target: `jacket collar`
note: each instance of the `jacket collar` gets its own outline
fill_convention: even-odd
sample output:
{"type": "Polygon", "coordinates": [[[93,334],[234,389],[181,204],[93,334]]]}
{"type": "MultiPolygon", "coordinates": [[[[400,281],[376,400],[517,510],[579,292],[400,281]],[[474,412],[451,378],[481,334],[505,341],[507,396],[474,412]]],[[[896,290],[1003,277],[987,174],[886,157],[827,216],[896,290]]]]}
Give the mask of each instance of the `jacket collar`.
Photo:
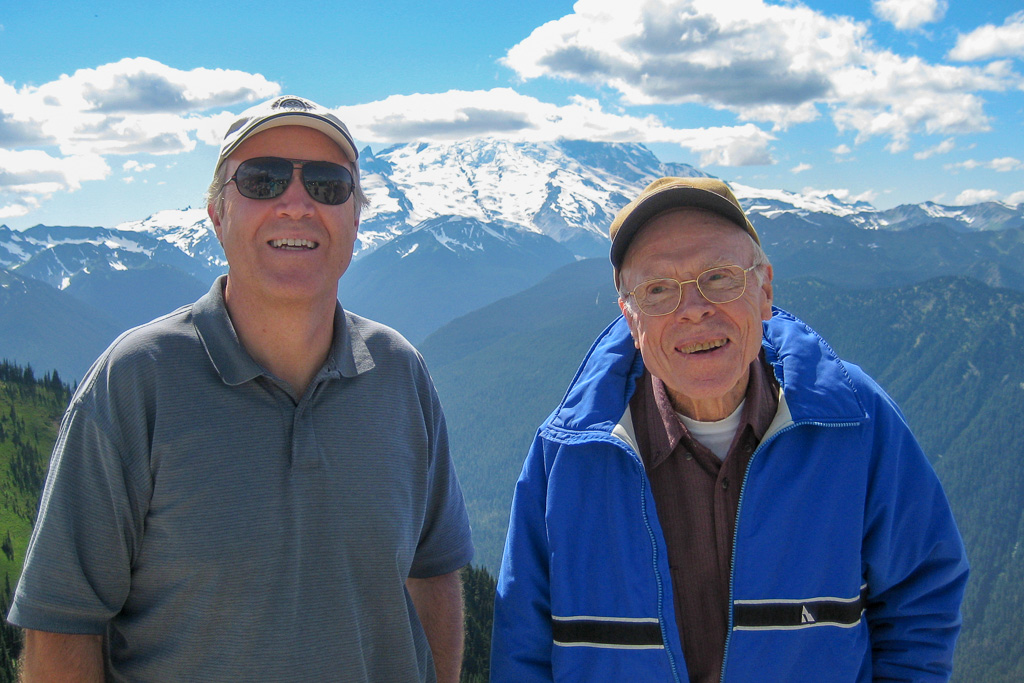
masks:
{"type": "MultiPolygon", "coordinates": [[[[859,422],[867,418],[867,412],[860,400],[845,363],[839,359],[829,345],[806,324],[782,309],[773,308],[773,318],[764,323],[762,346],[784,396],[780,409],[789,416],[784,422],[818,421],[827,424],[859,422]]],[[[622,418],[643,371],[642,356],[635,347],[624,318],[620,315],[599,336],[591,348],[558,407],[547,422],[547,426],[566,430],[611,432],[622,418]]],[[[768,431],[773,431],[781,426],[777,417],[768,431]]]]}
{"type": "Polygon", "coordinates": [[[867,413],[849,373],[847,364],[840,360],[827,342],[805,323],[783,309],[773,308],[773,318],[764,324],[763,348],[786,400],[787,407],[795,422],[814,421],[830,424],[859,422],[867,419],[867,413]]]}

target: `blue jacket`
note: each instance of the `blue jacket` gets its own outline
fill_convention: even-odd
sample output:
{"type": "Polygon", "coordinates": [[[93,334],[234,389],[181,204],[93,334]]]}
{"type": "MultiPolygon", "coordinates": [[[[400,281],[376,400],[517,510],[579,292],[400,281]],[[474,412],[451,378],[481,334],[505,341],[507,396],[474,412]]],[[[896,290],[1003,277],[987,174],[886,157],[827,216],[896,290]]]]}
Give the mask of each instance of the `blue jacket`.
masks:
{"type": "MultiPolygon", "coordinates": [[[[959,608],[968,573],[964,548],[940,484],[895,403],[856,366],[842,362],[819,336],[792,315],[777,309],[764,327],[763,348],[783,391],[779,413],[751,459],[741,492],[732,559],[730,622],[722,681],[947,681],[961,622],[959,608]]],[[[540,428],[517,483],[496,599],[491,670],[492,682],[571,681],[689,681],[676,623],[666,546],[649,483],[633,437],[627,406],[644,366],[621,317],[596,340],[561,403],[540,428]]]]}

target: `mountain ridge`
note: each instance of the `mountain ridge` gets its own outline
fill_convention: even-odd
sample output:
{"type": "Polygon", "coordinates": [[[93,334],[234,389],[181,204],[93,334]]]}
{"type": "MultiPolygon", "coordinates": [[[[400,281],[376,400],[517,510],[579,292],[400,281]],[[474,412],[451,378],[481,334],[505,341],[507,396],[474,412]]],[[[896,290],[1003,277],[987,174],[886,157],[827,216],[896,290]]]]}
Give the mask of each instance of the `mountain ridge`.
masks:
{"type": "MultiPolygon", "coordinates": [[[[363,182],[372,205],[363,212],[352,265],[338,288],[343,305],[399,329],[415,343],[454,318],[535,283],[569,259],[608,258],[606,230],[616,212],[652,180],[665,174],[703,176],[707,173],[687,165],[663,163],[644,145],[564,140],[548,143],[523,143],[478,139],[448,144],[405,144],[363,153],[363,182]]],[[[908,283],[938,275],[966,273],[990,284],[1024,288],[1024,209],[998,204],[946,207],[931,203],[880,211],[862,202],[849,203],[833,194],[761,190],[736,183],[734,187],[776,266],[789,275],[823,277],[842,287],[870,287],[885,283],[908,283]]],[[[36,226],[20,232],[0,226],[0,268],[47,283],[62,295],[92,306],[127,328],[194,301],[228,265],[204,208],[161,211],[114,227],[36,226]]],[[[9,342],[0,329],[0,348],[9,342]]]]}

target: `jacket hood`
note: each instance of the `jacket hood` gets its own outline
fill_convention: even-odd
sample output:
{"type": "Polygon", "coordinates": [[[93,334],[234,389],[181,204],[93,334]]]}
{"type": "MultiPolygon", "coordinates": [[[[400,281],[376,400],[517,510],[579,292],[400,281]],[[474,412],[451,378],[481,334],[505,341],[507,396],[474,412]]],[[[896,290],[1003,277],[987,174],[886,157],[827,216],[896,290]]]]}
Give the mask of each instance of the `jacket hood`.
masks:
{"type": "MultiPolygon", "coordinates": [[[[772,319],[763,324],[762,348],[785,395],[793,421],[813,420],[828,424],[859,422],[867,418],[867,413],[857,393],[850,371],[860,373],[859,368],[842,362],[827,343],[808,326],[790,313],[774,307],[772,319]]],[[[626,410],[644,366],[640,352],[635,347],[624,317],[620,316],[600,334],[581,364],[563,399],[544,426],[562,430],[611,432],[626,410]]]]}
{"type": "Polygon", "coordinates": [[[867,419],[868,415],[851,376],[851,371],[863,376],[859,367],[844,362],[835,353],[826,341],[805,323],[786,311],[773,307],[773,318],[763,324],[764,333],[762,347],[784,394],[794,421],[813,420],[827,424],[854,423],[867,419]]]}
{"type": "Polygon", "coordinates": [[[562,401],[546,423],[552,427],[578,431],[596,431],[610,432],[621,417],[634,391],[637,380],[642,374],[644,366],[640,352],[636,349],[624,317],[620,315],[600,334],[581,364],[562,401]]]}

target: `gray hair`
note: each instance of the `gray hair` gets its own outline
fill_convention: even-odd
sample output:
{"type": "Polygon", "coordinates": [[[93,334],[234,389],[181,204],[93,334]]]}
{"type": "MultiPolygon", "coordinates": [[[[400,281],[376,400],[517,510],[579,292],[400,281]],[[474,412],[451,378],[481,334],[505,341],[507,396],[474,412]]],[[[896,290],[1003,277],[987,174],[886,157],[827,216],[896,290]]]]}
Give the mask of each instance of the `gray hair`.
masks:
{"type": "MultiPolygon", "coordinates": [[[[221,163],[215,170],[214,176],[204,196],[206,205],[213,205],[215,212],[218,216],[222,214],[224,198],[223,194],[228,180],[226,176],[227,170],[226,159],[225,163],[221,163]]],[[[352,197],[355,203],[354,209],[356,219],[360,217],[361,210],[369,206],[369,201],[362,189],[358,164],[357,162],[350,162],[353,179],[353,190],[352,197]]]]}

